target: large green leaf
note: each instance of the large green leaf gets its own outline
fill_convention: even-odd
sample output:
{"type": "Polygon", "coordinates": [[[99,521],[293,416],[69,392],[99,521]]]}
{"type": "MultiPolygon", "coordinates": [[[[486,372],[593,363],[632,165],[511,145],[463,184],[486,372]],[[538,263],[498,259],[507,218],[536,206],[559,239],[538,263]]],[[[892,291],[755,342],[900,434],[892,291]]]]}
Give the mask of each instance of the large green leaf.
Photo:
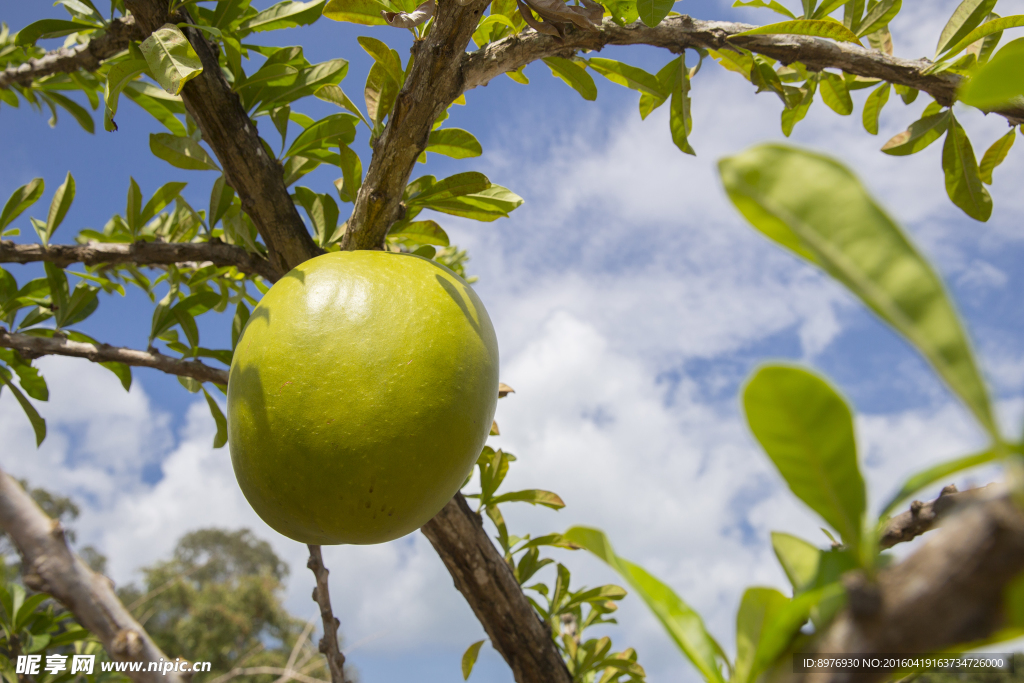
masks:
{"type": "Polygon", "coordinates": [[[675,0],[636,0],[636,10],[641,21],[646,25],[650,27],[656,26],[666,17],[672,9],[675,0]]]}
{"type": "Polygon", "coordinates": [[[902,156],[914,154],[924,149],[940,137],[948,128],[951,117],[950,110],[929,114],[927,108],[923,117],[914,123],[905,131],[898,134],[885,143],[881,149],[884,153],[896,156],[902,156]]]}
{"type": "Polygon", "coordinates": [[[853,104],[846,81],[842,76],[829,72],[822,72],[820,79],[820,90],[822,98],[826,105],[838,114],[845,116],[851,114],[853,110],[853,104]]]}
{"type": "Polygon", "coordinates": [[[672,639],[707,682],[714,683],[725,683],[719,665],[720,647],[706,629],[700,616],[668,586],[637,565],[616,555],[606,535],[599,530],[585,527],[573,527],[563,534],[565,539],[589,551],[605,562],[623,577],[637,595],[644,601],[664,627],[672,639]]]}
{"type": "Polygon", "coordinates": [[[13,36],[13,43],[17,45],[34,45],[38,40],[55,38],[78,32],[94,30],[98,27],[83,22],[54,19],[43,19],[28,25],[13,36]]]}
{"type": "Polygon", "coordinates": [[[105,89],[105,105],[104,126],[108,133],[117,129],[114,118],[118,108],[119,97],[122,90],[137,77],[148,69],[148,64],[145,60],[133,59],[115,64],[108,73],[105,89]]]}
{"type": "Polygon", "coordinates": [[[959,96],[964,103],[986,110],[996,109],[1024,96],[1024,38],[1020,38],[1006,44],[985,64],[978,69],[960,89],[959,96]]]}
{"type": "Polygon", "coordinates": [[[974,219],[983,222],[990,218],[992,210],[992,199],[983,183],[975,154],[967,134],[952,114],[943,149],[942,161],[947,193],[953,203],[974,219]]]}
{"type": "Polygon", "coordinates": [[[663,99],[667,96],[657,77],[640,68],[614,60],[597,57],[593,57],[586,61],[589,67],[611,81],[625,87],[663,99]]]}
{"type": "Polygon", "coordinates": [[[890,22],[899,12],[901,8],[902,0],[881,0],[867,13],[857,30],[858,37],[865,37],[879,30],[886,28],[890,22]]]}
{"type": "Polygon", "coordinates": [[[802,19],[775,23],[755,28],[744,32],[738,33],[734,36],[787,34],[804,35],[831,39],[843,42],[850,42],[861,44],[857,35],[841,23],[828,19],[802,19]]]}
{"type": "Polygon", "coordinates": [[[551,69],[553,76],[557,77],[579,93],[584,99],[592,101],[596,99],[598,92],[593,79],[583,66],[571,60],[560,57],[547,57],[542,60],[551,69]]]}
{"type": "Polygon", "coordinates": [[[203,70],[201,61],[186,37],[178,27],[168,23],[152,33],[140,46],[143,55],[149,66],[150,73],[165,90],[168,94],[179,95],[185,83],[201,74],[203,70]]]}
{"type": "Polygon", "coordinates": [[[957,43],[985,20],[996,4],[997,0],[963,0],[949,20],[940,35],[935,55],[941,54],[947,47],[957,43]]]}
{"type": "Polygon", "coordinates": [[[314,123],[296,138],[285,154],[286,157],[300,154],[312,150],[351,144],[355,138],[355,123],[359,120],[351,114],[337,113],[328,116],[314,123]]]}
{"type": "Polygon", "coordinates": [[[766,236],[822,268],[850,290],[915,346],[994,438],[999,438],[988,393],[977,366],[965,331],[938,275],[881,207],[877,205],[853,173],[839,163],[827,157],[781,145],[771,144],[758,146],[720,162],[719,167],[728,196],[747,219],[766,236]]]}
{"type": "Polygon", "coordinates": [[[821,553],[819,549],[810,543],[790,534],[772,531],[771,536],[772,547],[777,558],[792,586],[795,594],[805,591],[813,584],[818,573],[821,553]]]}
{"type": "Polygon", "coordinates": [[[0,232],[28,208],[40,199],[45,189],[45,184],[43,178],[36,178],[20,187],[11,195],[0,214],[0,232]]]}
{"type": "Polygon", "coordinates": [[[773,588],[751,587],[746,590],[737,613],[736,628],[736,659],[730,683],[747,683],[756,679],[761,672],[755,668],[755,658],[758,647],[765,635],[765,627],[770,626],[778,614],[791,600],[773,588]]]}
{"type": "Polygon", "coordinates": [[[327,0],[312,0],[305,2],[290,0],[285,0],[274,5],[241,23],[237,30],[245,32],[261,32],[312,24],[321,17],[327,0]]]}
{"type": "Polygon", "coordinates": [[[862,118],[863,125],[866,131],[873,135],[878,135],[879,114],[887,102],[890,94],[891,86],[888,82],[884,82],[870,94],[865,102],[862,118]]]}
{"type": "Polygon", "coordinates": [[[949,46],[948,51],[942,58],[947,59],[958,54],[974,42],[1001,32],[1008,29],[1024,26],[1024,15],[1014,15],[990,20],[972,31],[956,44],[949,46]]]}
{"type": "Polygon", "coordinates": [[[685,53],[674,60],[676,67],[674,72],[669,72],[671,79],[670,120],[669,118],[670,130],[674,144],[686,154],[697,155],[688,141],[692,128],[693,121],[691,112],[690,87],[690,75],[685,62],[685,53]]]}
{"type": "Polygon", "coordinates": [[[865,486],[858,466],[852,416],[845,402],[823,379],[803,369],[784,366],[767,366],[758,370],[743,391],[743,405],[750,428],[795,495],[816,512],[841,535],[844,544],[852,548],[859,548],[866,502],[865,486]]]}
{"type": "Polygon", "coordinates": [[[444,246],[449,246],[450,240],[446,233],[435,221],[427,220],[425,221],[412,221],[402,224],[398,224],[389,231],[389,236],[398,236],[417,243],[444,246]]]}
{"type": "Polygon", "coordinates": [[[323,11],[323,15],[329,19],[364,25],[383,25],[387,23],[381,13],[390,9],[376,0],[330,0],[323,11]]]}
{"type": "Polygon", "coordinates": [[[429,137],[428,144],[425,151],[442,154],[457,159],[475,157],[482,155],[482,148],[478,140],[470,132],[456,128],[433,130],[429,137]]]}
{"type": "Polygon", "coordinates": [[[165,133],[150,134],[150,148],[153,154],[178,168],[193,170],[220,170],[216,164],[206,151],[197,141],[187,137],[179,137],[165,133]]]}

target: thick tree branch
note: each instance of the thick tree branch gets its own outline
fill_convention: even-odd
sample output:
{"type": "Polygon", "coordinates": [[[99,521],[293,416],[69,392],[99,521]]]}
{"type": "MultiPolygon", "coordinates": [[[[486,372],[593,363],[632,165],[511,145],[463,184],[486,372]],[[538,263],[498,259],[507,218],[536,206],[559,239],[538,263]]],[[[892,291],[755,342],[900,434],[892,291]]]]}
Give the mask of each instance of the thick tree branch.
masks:
{"type": "Polygon", "coordinates": [[[137,242],[130,244],[106,243],[92,243],[84,245],[57,245],[19,244],[9,241],[0,241],[0,263],[24,263],[44,261],[54,263],[63,268],[73,263],[95,266],[103,264],[113,265],[127,263],[143,266],[194,262],[199,263],[211,263],[217,266],[234,266],[244,273],[260,276],[270,282],[275,282],[281,275],[267,260],[240,247],[220,242],[176,243],[154,242],[137,242]]]}
{"type": "Polygon", "coordinates": [[[400,218],[400,201],[417,159],[426,147],[433,123],[464,91],[462,57],[488,0],[470,0],[465,6],[453,1],[439,3],[434,25],[424,41],[415,43],[413,50],[414,64],[397,99],[385,130],[375,144],[373,156],[356,200],[346,233],[342,241],[342,249],[380,249],[392,224],[400,218]]]}
{"type": "Polygon", "coordinates": [[[0,88],[8,89],[13,85],[29,86],[34,81],[58,73],[72,73],[80,70],[93,71],[99,68],[102,61],[127,49],[131,40],[140,40],[144,37],[135,23],[134,17],[129,16],[112,20],[104,32],[93,37],[84,44],[70,48],[62,48],[51,51],[39,58],[29,60],[23,64],[0,71],[0,88]]]}
{"type": "Polygon", "coordinates": [[[47,593],[67,607],[81,624],[99,638],[112,658],[118,661],[144,662],[143,671],[126,673],[137,683],[188,683],[185,675],[174,672],[145,671],[149,663],[162,663],[168,659],[120,602],[113,590],[109,579],[91,570],[68,546],[64,531],[59,522],[48,517],[22,488],[8,475],[0,470],[0,526],[10,536],[23,560],[24,583],[32,589],[47,593]]]}
{"type": "Polygon", "coordinates": [[[456,587],[466,598],[488,635],[493,646],[504,658],[512,670],[516,681],[520,683],[571,683],[572,678],[554,644],[551,630],[539,617],[529,602],[504,559],[485,532],[479,515],[472,511],[460,492],[446,505],[444,509],[421,529],[430,541],[452,575],[456,587]]]}
{"type": "MultiPolygon", "coordinates": [[[[304,261],[322,253],[312,240],[285,186],[281,164],[267,154],[257,129],[223,75],[214,49],[198,29],[185,27],[184,31],[200,58],[204,71],[187,83],[182,92],[183,103],[222,166],[227,182],[239,194],[243,209],[253,221],[268,247],[271,262],[278,271],[284,273],[304,261]]],[[[181,10],[173,19],[167,14],[168,5],[165,0],[127,0],[126,4],[147,36],[168,21],[192,23],[187,11],[181,10]]]]}
{"type": "MultiPolygon", "coordinates": [[[[945,106],[953,103],[961,77],[947,72],[929,75],[923,72],[933,63],[926,59],[909,60],[891,56],[852,44],[799,35],[757,35],[736,37],[737,34],[757,27],[740,23],[697,20],[685,15],[667,18],[653,29],[638,21],[622,28],[606,17],[599,31],[586,31],[576,28],[568,29],[565,41],[530,30],[492,43],[463,57],[464,89],[485,85],[493,78],[545,57],[570,54],[582,50],[598,51],[608,45],[648,45],[665,48],[676,53],[699,47],[721,50],[736,46],[773,58],[785,64],[800,62],[813,70],[833,68],[868,78],[876,78],[925,91],[945,106]]],[[[999,112],[1014,125],[1024,122],[1024,109],[1017,108],[999,112]]]]}
{"type": "Polygon", "coordinates": [[[344,671],[345,657],[340,649],[337,637],[337,631],[341,622],[334,616],[330,600],[328,577],[329,573],[322,560],[321,545],[308,545],[310,556],[306,566],[315,574],[316,586],[313,590],[312,598],[319,606],[324,630],[324,634],[319,643],[319,650],[327,659],[331,675],[332,683],[347,683],[344,671]]]}
{"type": "MultiPolygon", "coordinates": [[[[946,523],[941,532],[928,539],[920,549],[904,561],[879,573],[877,582],[871,583],[856,573],[845,576],[848,598],[848,605],[833,622],[817,645],[816,650],[822,653],[869,655],[883,653],[906,653],[939,652],[958,645],[982,640],[1002,626],[1005,613],[1003,608],[1004,590],[1024,569],[1024,514],[1008,495],[993,497],[996,492],[993,488],[979,495],[946,523]]],[[[879,668],[854,672],[817,672],[804,675],[807,683],[871,683],[885,678],[890,672],[879,668]]]]}
{"type": "Polygon", "coordinates": [[[24,357],[31,358],[47,355],[57,355],[84,358],[97,363],[118,362],[137,367],[149,367],[171,374],[191,378],[201,382],[209,382],[226,385],[228,381],[228,371],[208,366],[196,360],[183,360],[164,355],[157,351],[142,351],[106,345],[77,342],[57,337],[38,337],[16,333],[10,333],[0,327],[0,347],[15,349],[24,357]]]}

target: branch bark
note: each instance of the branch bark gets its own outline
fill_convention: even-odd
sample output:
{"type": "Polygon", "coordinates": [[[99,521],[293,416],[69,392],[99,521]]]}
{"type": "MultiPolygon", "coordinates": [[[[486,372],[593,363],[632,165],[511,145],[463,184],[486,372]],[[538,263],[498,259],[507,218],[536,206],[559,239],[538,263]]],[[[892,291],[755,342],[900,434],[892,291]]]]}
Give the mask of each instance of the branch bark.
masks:
{"type": "Polygon", "coordinates": [[[72,341],[57,337],[38,337],[17,333],[10,333],[0,327],[0,347],[15,349],[25,358],[33,358],[45,355],[57,355],[84,358],[96,363],[118,362],[137,367],[149,367],[171,374],[191,378],[199,381],[227,385],[229,371],[208,366],[199,361],[178,359],[162,354],[157,351],[142,351],[103,344],[99,345],[72,341]]]}
{"type": "MultiPolygon", "coordinates": [[[[531,30],[497,41],[463,57],[464,86],[466,90],[487,84],[491,79],[542,58],[557,55],[566,56],[582,50],[598,51],[609,45],[647,45],[664,48],[676,54],[697,47],[721,50],[736,46],[787,63],[800,62],[815,72],[830,67],[868,78],[876,78],[925,91],[946,107],[953,103],[961,77],[951,73],[925,74],[924,70],[933,64],[928,59],[909,60],[891,56],[850,43],[840,43],[813,37],[794,35],[735,35],[757,27],[740,23],[699,20],[683,15],[667,18],[654,28],[636,22],[622,28],[606,17],[599,31],[586,31],[576,28],[569,29],[564,41],[531,30]]],[[[1024,122],[1024,109],[1018,107],[998,112],[1014,125],[1024,122]]]]}
{"type": "Polygon", "coordinates": [[[959,492],[956,486],[951,484],[943,488],[939,497],[926,503],[916,500],[911,503],[909,510],[889,519],[883,528],[879,542],[881,548],[886,549],[903,542],[908,542],[934,528],[944,519],[956,511],[994,490],[995,484],[959,492]]]}
{"type": "Polygon", "coordinates": [[[319,650],[327,659],[331,675],[332,683],[347,683],[344,671],[345,658],[340,649],[337,637],[337,631],[341,622],[334,616],[330,600],[328,579],[329,571],[323,564],[321,546],[317,545],[308,545],[310,556],[306,566],[315,574],[316,586],[313,591],[312,598],[319,606],[324,630],[324,634],[319,643],[319,650]]]}
{"type": "MultiPolygon", "coordinates": [[[[203,72],[185,85],[182,94],[183,103],[221,164],[227,181],[239,195],[243,209],[253,221],[268,247],[271,262],[276,270],[285,273],[300,263],[322,253],[310,236],[285,186],[281,164],[267,154],[256,127],[223,76],[216,52],[199,30],[187,27],[183,30],[202,62],[203,72]]],[[[146,36],[169,21],[193,23],[186,10],[180,10],[174,18],[168,16],[166,0],[127,0],[126,4],[146,36]]]]}
{"type": "Polygon", "coordinates": [[[462,56],[489,0],[473,0],[464,6],[456,2],[442,2],[438,6],[434,24],[425,40],[414,44],[412,57],[414,64],[397,99],[385,130],[375,144],[371,161],[355,202],[341,246],[347,250],[380,249],[392,224],[401,217],[400,201],[417,158],[426,148],[433,123],[465,90],[462,56]]]}
{"type": "Polygon", "coordinates": [[[82,245],[57,245],[19,244],[5,240],[0,242],[0,263],[52,262],[63,268],[73,263],[80,263],[90,266],[130,263],[144,266],[194,262],[201,263],[209,262],[217,266],[234,266],[246,274],[259,276],[274,283],[281,275],[267,260],[240,247],[220,242],[179,243],[149,242],[142,241],[129,244],[107,243],[93,243],[82,245]]]}
{"type": "Polygon", "coordinates": [[[541,620],[529,602],[504,559],[485,532],[479,515],[472,511],[462,494],[458,493],[421,531],[430,541],[453,577],[456,588],[464,595],[490,638],[493,647],[505,658],[518,683],[571,683],[572,678],[554,643],[550,628],[541,620]]]}
{"type": "MultiPolygon", "coordinates": [[[[47,593],[67,607],[81,624],[99,638],[114,660],[161,664],[168,659],[120,602],[113,590],[109,579],[91,570],[68,546],[64,531],[59,522],[48,517],[22,488],[8,475],[0,470],[0,525],[13,541],[23,560],[25,584],[35,590],[47,593]]],[[[186,683],[190,678],[176,672],[147,671],[145,665],[142,671],[125,673],[138,683],[186,683]]]]}
{"type": "MultiPolygon", "coordinates": [[[[995,633],[1004,624],[1003,598],[1007,585],[1024,571],[1024,514],[1008,495],[993,497],[994,489],[980,495],[946,523],[942,531],[929,539],[918,551],[902,562],[879,573],[877,582],[871,583],[856,573],[845,577],[848,599],[847,606],[833,622],[817,645],[816,651],[833,655],[938,652],[964,643],[977,642],[995,633]]],[[[888,676],[892,672],[880,669],[867,669],[856,672],[816,672],[804,675],[806,683],[872,683],[888,676]]]]}
{"type": "Polygon", "coordinates": [[[134,17],[129,16],[113,20],[103,33],[92,38],[84,44],[71,48],[62,48],[48,52],[43,57],[32,59],[15,67],[10,67],[0,72],[0,88],[9,89],[12,85],[29,86],[36,80],[58,73],[72,73],[80,70],[91,71],[98,69],[103,60],[114,56],[127,48],[131,40],[140,40],[144,37],[136,25],[134,17]]]}

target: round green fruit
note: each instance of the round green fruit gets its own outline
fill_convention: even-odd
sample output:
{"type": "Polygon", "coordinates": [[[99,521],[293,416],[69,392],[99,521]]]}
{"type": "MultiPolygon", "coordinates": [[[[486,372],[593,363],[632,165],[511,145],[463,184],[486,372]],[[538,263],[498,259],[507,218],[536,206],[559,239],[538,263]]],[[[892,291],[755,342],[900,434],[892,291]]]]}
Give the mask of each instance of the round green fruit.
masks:
{"type": "Polygon", "coordinates": [[[376,251],[330,253],[304,262],[277,282],[254,310],[234,352],[228,388],[228,425],[231,459],[240,488],[258,515],[275,530],[297,541],[312,544],[372,544],[396,539],[421,527],[451,499],[471,472],[490,430],[498,396],[498,348],[494,330],[482,302],[465,281],[438,263],[417,256],[376,251]]]}

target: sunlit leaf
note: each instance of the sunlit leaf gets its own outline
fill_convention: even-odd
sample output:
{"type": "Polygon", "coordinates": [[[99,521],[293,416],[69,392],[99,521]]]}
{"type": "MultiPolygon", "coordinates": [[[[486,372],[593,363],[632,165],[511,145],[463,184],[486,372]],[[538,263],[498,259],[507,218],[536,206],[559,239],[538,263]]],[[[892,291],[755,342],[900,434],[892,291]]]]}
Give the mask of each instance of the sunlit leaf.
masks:
{"type": "Polygon", "coordinates": [[[9,198],[0,214],[0,231],[4,228],[40,199],[45,189],[45,184],[43,178],[37,178],[18,188],[9,198]]]}
{"type": "Polygon", "coordinates": [[[547,57],[542,59],[551,70],[553,75],[560,79],[580,94],[584,99],[592,101],[597,99],[597,89],[593,79],[583,66],[571,60],[559,57],[547,57]]]}
{"type": "Polygon", "coordinates": [[[474,643],[468,647],[463,656],[461,662],[461,669],[464,680],[468,680],[476,662],[481,647],[487,640],[481,640],[474,643]]]}
{"type": "Polygon", "coordinates": [[[996,4],[996,0],[963,0],[954,12],[941,33],[936,50],[936,55],[940,54],[949,46],[956,44],[984,21],[996,4]]]}
{"type": "Polygon", "coordinates": [[[1020,38],[1006,44],[985,64],[978,68],[960,89],[958,96],[965,103],[986,110],[996,109],[1009,104],[1016,98],[1024,97],[1024,38],[1020,38]]]}
{"type": "Polygon", "coordinates": [[[164,133],[150,134],[150,149],[155,156],[164,160],[178,168],[190,170],[219,170],[219,168],[203,147],[196,141],[188,137],[179,137],[164,133]]]}
{"type": "Polygon", "coordinates": [[[992,212],[992,200],[988,191],[984,186],[974,151],[965,131],[956,119],[951,115],[943,150],[942,159],[947,194],[954,203],[970,217],[983,222],[988,220],[992,212]]]}
{"type": "Polygon", "coordinates": [[[202,64],[194,49],[180,29],[172,24],[166,24],[154,32],[141,43],[140,48],[149,67],[150,73],[169,94],[179,95],[187,82],[201,74],[203,70],[202,64]]]}
{"type": "Polygon", "coordinates": [[[997,167],[1004,161],[1016,138],[1015,130],[1011,129],[1008,133],[993,143],[985,153],[979,167],[981,180],[985,183],[991,185],[993,181],[993,171],[997,167]]]}
{"type": "Polygon", "coordinates": [[[859,37],[843,24],[833,20],[823,19],[801,19],[776,23],[763,26],[740,33],[734,34],[733,38],[750,35],[766,35],[783,34],[804,35],[831,39],[843,42],[852,42],[860,45],[859,37]]]}

